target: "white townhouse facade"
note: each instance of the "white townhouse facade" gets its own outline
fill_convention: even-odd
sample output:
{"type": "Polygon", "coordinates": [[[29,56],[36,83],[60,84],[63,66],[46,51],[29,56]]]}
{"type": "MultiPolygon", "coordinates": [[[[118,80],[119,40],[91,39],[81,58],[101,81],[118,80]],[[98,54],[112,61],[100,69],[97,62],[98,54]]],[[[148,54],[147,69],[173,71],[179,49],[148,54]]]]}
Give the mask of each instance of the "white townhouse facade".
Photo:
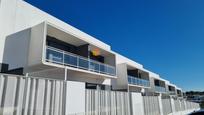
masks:
{"type": "MultiPolygon", "coordinates": [[[[21,0],[5,0],[0,3],[2,4],[1,11],[1,18],[0,22],[2,35],[1,33],[0,58],[1,62],[9,64],[8,70],[23,68],[23,73],[39,73],[49,75],[45,73],[53,72],[55,75],[58,74],[58,78],[64,79],[64,68],[66,68],[71,76],[80,76],[83,72],[83,76],[92,76],[87,78],[85,77],[78,78],[83,81],[83,78],[89,79],[88,78],[92,79],[93,77],[93,82],[98,82],[108,84],[110,84],[110,78],[116,78],[115,69],[116,66],[115,61],[115,54],[111,50],[110,46],[75,28],[42,11],[25,2],[21,0]],[[95,56],[92,54],[92,50],[100,50],[100,55],[95,56]],[[99,78],[105,79],[102,81],[97,79],[99,78]],[[55,71],[56,68],[60,70],[55,71]],[[16,51],[16,54],[12,53],[16,51]]],[[[69,79],[73,79],[70,76],[69,79]]]]}
{"type": "Polygon", "coordinates": [[[78,80],[86,82],[87,80],[94,83],[102,84],[105,82],[109,83],[111,81],[105,81],[112,78],[116,78],[116,73],[115,54],[109,49],[97,47],[100,45],[93,44],[78,38],[68,32],[64,31],[58,27],[51,24],[47,22],[42,23],[28,29],[18,32],[7,37],[5,43],[5,52],[3,58],[3,62],[9,64],[9,69],[14,69],[23,68],[23,74],[29,73],[30,74],[40,75],[44,77],[59,79],[78,80]],[[96,49],[100,51],[100,55],[94,56],[93,53],[96,49]],[[18,56],[21,58],[16,58],[14,52],[19,52],[18,56]],[[20,36],[22,37],[19,40],[18,37],[20,36]],[[24,42],[24,44],[20,43],[24,42]]]}
{"type": "MultiPolygon", "coordinates": [[[[153,92],[166,92],[166,80],[162,79],[159,75],[145,69],[142,65],[123,56],[111,50],[111,46],[108,45],[85,33],[36,8],[22,0],[2,0],[0,14],[1,34],[0,38],[1,42],[0,49],[0,62],[4,64],[8,64],[8,70],[13,70],[23,68],[22,73],[36,74],[45,77],[59,79],[64,79],[76,81],[81,81],[102,84],[111,85],[111,78],[115,89],[121,90],[140,91],[143,89],[147,89],[153,92]],[[94,53],[99,53],[99,55],[94,56],[94,53]]],[[[179,93],[179,89],[177,93],[179,93]]]]}
{"type": "MultiPolygon", "coordinates": [[[[65,85],[63,87],[65,92],[65,100],[63,96],[61,104],[65,103],[64,114],[81,113],[87,112],[86,108],[89,107],[87,100],[89,100],[86,92],[101,91],[119,91],[121,95],[125,92],[137,94],[135,99],[142,104],[142,100],[141,96],[171,96],[177,98],[182,98],[182,89],[162,78],[157,74],[146,69],[142,65],[119,54],[113,51],[109,45],[87,34],[64,22],[46,13],[22,0],[1,0],[0,3],[0,72],[7,74],[19,74],[26,77],[31,76],[41,79],[50,79],[61,80],[65,85]]],[[[3,107],[8,104],[12,105],[6,95],[10,94],[3,94],[7,90],[5,87],[6,85],[3,76],[0,81],[3,85],[0,84],[0,103],[3,99],[1,106],[3,107]]],[[[143,106],[141,105],[141,109],[135,110],[123,109],[127,112],[123,114],[120,111],[121,115],[132,114],[139,111],[143,114],[145,114],[143,106]]],[[[44,107],[48,105],[41,102],[41,101],[37,100],[37,105],[44,107]]],[[[15,81],[7,83],[11,87],[15,87],[15,81]]],[[[130,104],[129,96],[125,94],[128,99],[123,103],[130,104]]],[[[160,106],[160,114],[164,114],[163,113],[160,106]]],[[[46,114],[44,112],[40,112],[37,114],[46,114]]],[[[36,95],[40,97],[40,92],[36,95]]],[[[42,84],[42,88],[46,89],[42,84]]],[[[130,98],[134,99],[134,95],[130,98]]],[[[5,110],[1,113],[4,114],[5,110]]],[[[10,98],[16,98],[14,96],[10,98]]],[[[92,105],[91,108],[93,110],[92,105]]]]}

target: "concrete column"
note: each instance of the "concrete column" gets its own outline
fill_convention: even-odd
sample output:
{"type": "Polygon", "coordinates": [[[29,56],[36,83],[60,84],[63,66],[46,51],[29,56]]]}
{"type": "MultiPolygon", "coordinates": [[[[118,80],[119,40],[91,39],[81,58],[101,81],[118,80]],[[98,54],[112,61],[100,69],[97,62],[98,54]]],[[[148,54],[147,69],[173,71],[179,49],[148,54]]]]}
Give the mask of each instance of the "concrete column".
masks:
{"type": "Polygon", "coordinates": [[[132,113],[132,108],[133,110],[132,104],[131,100],[132,102],[132,100],[130,96],[131,96],[131,91],[130,93],[129,85],[127,89],[128,91],[128,98],[127,96],[128,100],[128,115],[131,115],[132,113]]]}
{"type": "Polygon", "coordinates": [[[163,109],[162,102],[162,98],[161,93],[158,97],[159,103],[160,115],[163,115],[163,109]]]}
{"type": "Polygon", "coordinates": [[[64,102],[63,100],[63,106],[62,113],[66,115],[67,114],[66,111],[67,107],[66,106],[67,104],[66,103],[67,99],[66,101],[67,97],[66,98],[67,94],[67,75],[68,77],[67,73],[68,74],[66,66],[64,72],[64,76],[63,89],[63,98],[64,102]]]}
{"type": "Polygon", "coordinates": [[[172,110],[173,115],[176,111],[175,110],[175,107],[174,100],[171,96],[170,99],[172,110]]]}

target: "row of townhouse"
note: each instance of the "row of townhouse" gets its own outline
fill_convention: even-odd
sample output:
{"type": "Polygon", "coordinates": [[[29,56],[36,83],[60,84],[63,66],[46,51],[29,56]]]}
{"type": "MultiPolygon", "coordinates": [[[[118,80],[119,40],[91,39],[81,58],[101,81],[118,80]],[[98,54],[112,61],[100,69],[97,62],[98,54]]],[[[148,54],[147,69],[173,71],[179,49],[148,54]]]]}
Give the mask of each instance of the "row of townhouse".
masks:
{"type": "Polygon", "coordinates": [[[111,50],[110,46],[96,39],[67,24],[32,6],[21,0],[3,0],[1,3],[1,36],[1,57],[4,70],[1,71],[35,74],[40,74],[44,77],[49,77],[57,79],[63,79],[73,81],[84,81],[82,82],[111,86],[112,89],[119,90],[124,90],[140,92],[142,91],[146,92],[163,93],[173,95],[182,96],[182,90],[168,81],[163,79],[157,74],[145,69],[142,65],[123,56],[111,50]]]}
{"type": "MultiPolygon", "coordinates": [[[[72,113],[83,112],[86,105],[86,99],[81,97],[86,97],[87,89],[93,90],[108,91],[135,92],[143,95],[144,96],[170,96],[176,98],[182,98],[183,94],[182,89],[162,78],[158,75],[146,69],[142,65],[123,56],[111,50],[111,46],[108,45],[85,33],[36,8],[22,0],[0,0],[0,62],[2,62],[0,68],[2,73],[11,74],[17,74],[26,77],[32,76],[42,79],[51,79],[63,81],[66,81],[66,89],[68,97],[67,105],[72,109],[67,113],[72,113]]],[[[3,95],[3,86],[0,85],[0,101],[2,96],[6,100],[8,94],[3,95]]],[[[15,88],[16,82],[6,83],[15,88]]],[[[1,77],[0,82],[3,84],[5,78],[1,77]]],[[[7,103],[2,101],[1,107],[7,103]]]]}

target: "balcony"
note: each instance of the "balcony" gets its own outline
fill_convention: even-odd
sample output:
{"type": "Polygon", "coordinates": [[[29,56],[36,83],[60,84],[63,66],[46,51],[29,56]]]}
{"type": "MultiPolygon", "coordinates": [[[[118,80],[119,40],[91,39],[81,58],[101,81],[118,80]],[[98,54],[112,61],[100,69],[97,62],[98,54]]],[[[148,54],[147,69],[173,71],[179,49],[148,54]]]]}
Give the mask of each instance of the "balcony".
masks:
{"type": "Polygon", "coordinates": [[[83,57],[75,54],[58,49],[57,49],[53,47],[47,46],[46,49],[46,61],[49,62],[66,66],[82,69],[98,73],[103,74],[114,76],[116,75],[116,71],[115,67],[99,62],[98,62],[94,60],[83,57]]]}
{"type": "Polygon", "coordinates": [[[128,83],[130,84],[142,86],[149,87],[150,86],[150,82],[147,80],[142,79],[128,75],[128,83]]]}
{"type": "Polygon", "coordinates": [[[169,91],[168,93],[171,95],[175,95],[176,94],[175,91],[169,91]]]}
{"type": "Polygon", "coordinates": [[[155,86],[155,91],[160,92],[166,92],[166,88],[159,86],[155,86]]]}
{"type": "Polygon", "coordinates": [[[181,90],[177,90],[177,95],[180,97],[182,97],[182,91],[181,90]]]}

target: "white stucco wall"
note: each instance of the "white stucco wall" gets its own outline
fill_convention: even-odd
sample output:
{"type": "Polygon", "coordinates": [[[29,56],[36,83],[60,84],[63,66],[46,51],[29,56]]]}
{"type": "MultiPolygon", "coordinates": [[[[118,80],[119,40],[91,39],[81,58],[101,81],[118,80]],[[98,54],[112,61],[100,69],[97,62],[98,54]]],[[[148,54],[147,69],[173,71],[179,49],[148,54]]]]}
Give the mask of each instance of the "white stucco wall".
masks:
{"type": "Polygon", "coordinates": [[[20,67],[25,67],[23,66],[27,65],[27,61],[29,46],[31,29],[26,29],[26,30],[13,34],[10,35],[6,37],[5,44],[5,49],[3,50],[4,52],[3,58],[3,62],[9,64],[9,69],[14,69],[20,67]]]}
{"type": "Polygon", "coordinates": [[[29,46],[29,53],[28,51],[29,55],[27,56],[28,58],[28,66],[32,66],[35,65],[40,64],[42,63],[42,59],[46,59],[42,57],[46,54],[45,53],[44,51],[43,53],[45,44],[46,29],[46,25],[45,23],[41,23],[41,24],[35,26],[31,28],[31,34],[29,46]]]}
{"type": "Polygon", "coordinates": [[[4,52],[3,58],[3,62],[7,64],[9,64],[9,69],[13,69],[21,67],[32,66],[43,63],[42,62],[43,53],[43,47],[45,43],[45,23],[41,23],[41,24],[34,26],[34,27],[23,30],[7,36],[5,41],[4,48],[3,52],[4,52]]]}
{"type": "Polygon", "coordinates": [[[14,0],[1,0],[0,15],[0,33],[1,31],[0,36],[0,62],[2,62],[3,56],[4,44],[6,35],[8,35],[12,33],[13,33],[14,29],[15,22],[15,18],[13,17],[15,17],[16,3],[18,1],[14,0]]]}
{"type": "Polygon", "coordinates": [[[112,84],[114,89],[128,89],[128,85],[127,72],[127,65],[124,63],[120,64],[118,64],[117,67],[117,76],[118,78],[117,79],[113,79],[112,84]]]}
{"type": "Polygon", "coordinates": [[[141,68],[142,70],[143,67],[144,66],[132,60],[127,58],[127,57],[121,55],[115,52],[116,56],[116,64],[126,63],[131,66],[135,67],[139,69],[141,68]]]}

